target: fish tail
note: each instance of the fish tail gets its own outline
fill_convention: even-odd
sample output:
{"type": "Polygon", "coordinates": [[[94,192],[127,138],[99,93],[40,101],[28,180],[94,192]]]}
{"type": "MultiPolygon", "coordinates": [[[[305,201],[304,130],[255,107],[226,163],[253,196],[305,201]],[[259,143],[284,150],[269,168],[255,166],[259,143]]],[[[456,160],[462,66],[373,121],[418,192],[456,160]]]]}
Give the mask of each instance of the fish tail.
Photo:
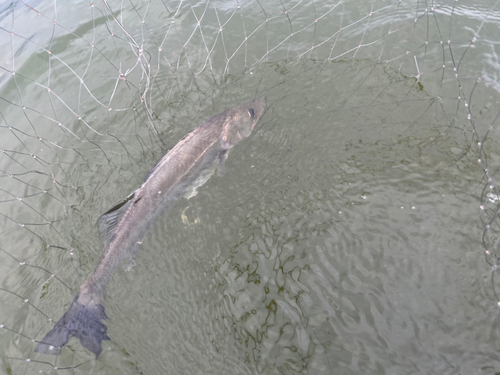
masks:
{"type": "Polygon", "coordinates": [[[60,354],[62,348],[69,340],[70,336],[74,336],[79,339],[83,346],[95,354],[97,359],[102,350],[102,340],[109,340],[107,333],[107,328],[101,320],[108,319],[103,304],[94,304],[89,307],[78,302],[79,295],[77,295],[73,301],[70,307],[51,330],[45,336],[38,344],[35,349],[36,352],[47,354],[60,354]]]}

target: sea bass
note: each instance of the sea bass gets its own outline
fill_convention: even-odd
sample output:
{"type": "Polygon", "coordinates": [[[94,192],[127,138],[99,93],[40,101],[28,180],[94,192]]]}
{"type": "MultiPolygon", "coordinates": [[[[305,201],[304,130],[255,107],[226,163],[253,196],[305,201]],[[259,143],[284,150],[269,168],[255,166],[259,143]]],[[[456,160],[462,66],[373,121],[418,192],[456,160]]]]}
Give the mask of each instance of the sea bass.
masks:
{"type": "Polygon", "coordinates": [[[264,112],[266,105],[264,97],[227,110],[207,120],[185,136],[171,149],[158,162],[148,173],[142,186],[120,203],[102,215],[98,222],[101,237],[104,242],[104,252],[93,273],[81,286],[79,292],[66,312],[38,344],[34,351],[47,354],[60,354],[62,346],[66,345],[71,336],[78,338],[83,346],[98,356],[102,350],[102,340],[109,340],[106,326],[102,321],[107,318],[104,307],[101,303],[101,295],[105,296],[105,288],[114,272],[123,259],[136,253],[146,233],[160,217],[180,199],[195,184],[200,184],[209,177],[206,172],[213,165],[224,161],[227,151],[243,139],[248,137],[264,112]]]}

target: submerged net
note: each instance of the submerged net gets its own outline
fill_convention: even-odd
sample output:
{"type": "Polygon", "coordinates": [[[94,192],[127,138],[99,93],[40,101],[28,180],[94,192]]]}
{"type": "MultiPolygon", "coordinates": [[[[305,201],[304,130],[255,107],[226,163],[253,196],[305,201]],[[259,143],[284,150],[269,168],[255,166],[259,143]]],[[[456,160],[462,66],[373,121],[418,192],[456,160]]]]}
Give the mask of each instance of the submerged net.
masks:
{"type": "MultiPolygon", "coordinates": [[[[398,275],[393,284],[383,283],[370,272],[382,266],[411,274],[415,266],[407,263],[410,254],[360,253],[365,262],[354,265],[343,251],[373,238],[380,230],[353,213],[357,202],[370,199],[366,186],[381,180],[400,179],[377,191],[380,197],[389,189],[395,201],[401,191],[417,196],[443,177],[458,201],[442,199],[450,208],[435,217],[459,222],[465,245],[457,257],[475,265],[457,276],[457,280],[470,280],[465,299],[480,306],[491,324],[500,295],[496,268],[500,258],[499,194],[497,185],[499,112],[498,47],[499,3],[492,2],[470,5],[455,1],[426,2],[418,1],[160,1],[47,2],[35,1],[3,2],[0,17],[0,135],[0,335],[2,372],[15,374],[112,372],[135,373],[260,373],[390,373],[409,369],[458,373],[461,368],[491,372],[497,359],[494,348],[478,341],[472,352],[453,362],[462,351],[452,351],[452,342],[436,350],[442,357],[414,347],[415,358],[406,358],[395,342],[372,339],[363,319],[356,320],[358,330],[335,331],[334,317],[342,310],[355,312],[363,303],[358,295],[412,293],[412,289],[398,290],[398,275]],[[127,309],[121,301],[140,297],[124,288],[109,293],[108,316],[142,328],[142,338],[116,330],[98,362],[74,340],[58,357],[34,353],[35,346],[66,310],[80,284],[89,276],[102,250],[95,224],[98,216],[138,187],[147,171],[177,140],[207,118],[237,104],[265,95],[268,108],[252,139],[239,149],[242,171],[232,172],[234,180],[226,191],[213,188],[203,199],[221,212],[203,231],[192,224],[204,217],[194,206],[191,219],[182,206],[178,213],[193,239],[187,248],[203,249],[205,239],[215,243],[211,255],[175,255],[169,262],[172,272],[183,263],[185,275],[173,278],[177,285],[158,284],[170,296],[194,294],[167,306],[179,304],[196,313],[186,323],[183,317],[151,305],[136,322],[133,304],[127,309]],[[332,283],[342,290],[344,275],[356,276],[366,288],[334,301],[322,297],[332,283]],[[339,267],[321,269],[327,262],[319,249],[338,254],[339,267]],[[199,294],[179,286],[191,276],[203,285],[199,294]],[[351,224],[346,236],[332,233],[332,228],[344,219],[351,224]],[[409,178],[423,172],[414,165],[417,159],[431,171],[425,177],[409,178]],[[317,249],[321,262],[310,261],[307,249],[317,249]],[[193,333],[185,333],[187,323],[201,326],[193,333]],[[350,343],[348,336],[358,335],[367,341],[350,343]],[[277,272],[267,275],[262,266],[268,263],[277,272]],[[320,311],[306,313],[307,307],[322,305],[320,311]],[[473,213],[463,208],[472,201],[473,213]]],[[[165,248],[182,249],[184,237],[165,239],[165,248]]],[[[403,311],[387,318],[375,302],[375,307],[389,328],[403,311]]],[[[400,340],[403,347],[420,337],[416,329],[400,340]]],[[[495,340],[497,330],[490,327],[477,335],[495,340]]],[[[133,276],[124,275],[124,285],[133,283],[133,276]]],[[[454,280],[436,278],[453,288],[454,280]]],[[[387,227],[387,243],[393,236],[387,227]]],[[[414,252],[411,241],[404,245],[414,252]]]]}

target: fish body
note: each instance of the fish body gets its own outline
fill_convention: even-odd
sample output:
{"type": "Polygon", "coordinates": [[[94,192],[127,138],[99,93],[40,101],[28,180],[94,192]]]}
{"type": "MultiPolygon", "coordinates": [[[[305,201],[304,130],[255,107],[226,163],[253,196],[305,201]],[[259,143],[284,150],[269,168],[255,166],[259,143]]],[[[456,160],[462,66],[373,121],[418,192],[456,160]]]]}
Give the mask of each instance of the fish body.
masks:
{"type": "Polygon", "coordinates": [[[189,189],[194,184],[199,185],[209,178],[207,172],[214,163],[225,160],[227,151],[244,138],[248,137],[263,113],[266,105],[264,99],[260,98],[227,110],[220,114],[209,119],[189,133],[170,149],[148,173],[142,186],[123,201],[102,215],[98,222],[105,250],[92,275],[82,285],[71,306],[55,325],[38,344],[35,351],[47,354],[59,354],[62,346],[66,344],[71,336],[77,337],[84,347],[95,353],[97,358],[102,350],[102,340],[109,340],[107,329],[102,320],[107,319],[104,307],[101,303],[101,295],[105,295],[105,288],[114,272],[123,259],[134,255],[142,242],[143,237],[156,221],[184,195],[195,195],[189,189]]]}

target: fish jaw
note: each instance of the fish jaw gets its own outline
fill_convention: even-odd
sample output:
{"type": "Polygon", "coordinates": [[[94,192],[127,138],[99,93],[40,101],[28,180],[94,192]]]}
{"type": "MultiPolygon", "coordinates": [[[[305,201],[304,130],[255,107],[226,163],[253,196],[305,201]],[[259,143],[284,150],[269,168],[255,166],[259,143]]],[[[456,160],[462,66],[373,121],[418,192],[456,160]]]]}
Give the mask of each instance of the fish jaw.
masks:
{"type": "Polygon", "coordinates": [[[255,113],[256,120],[254,121],[252,126],[252,130],[254,129],[257,123],[260,118],[264,114],[266,106],[266,101],[265,97],[264,97],[253,100],[251,103],[252,103],[252,108],[254,109],[255,113]]]}

